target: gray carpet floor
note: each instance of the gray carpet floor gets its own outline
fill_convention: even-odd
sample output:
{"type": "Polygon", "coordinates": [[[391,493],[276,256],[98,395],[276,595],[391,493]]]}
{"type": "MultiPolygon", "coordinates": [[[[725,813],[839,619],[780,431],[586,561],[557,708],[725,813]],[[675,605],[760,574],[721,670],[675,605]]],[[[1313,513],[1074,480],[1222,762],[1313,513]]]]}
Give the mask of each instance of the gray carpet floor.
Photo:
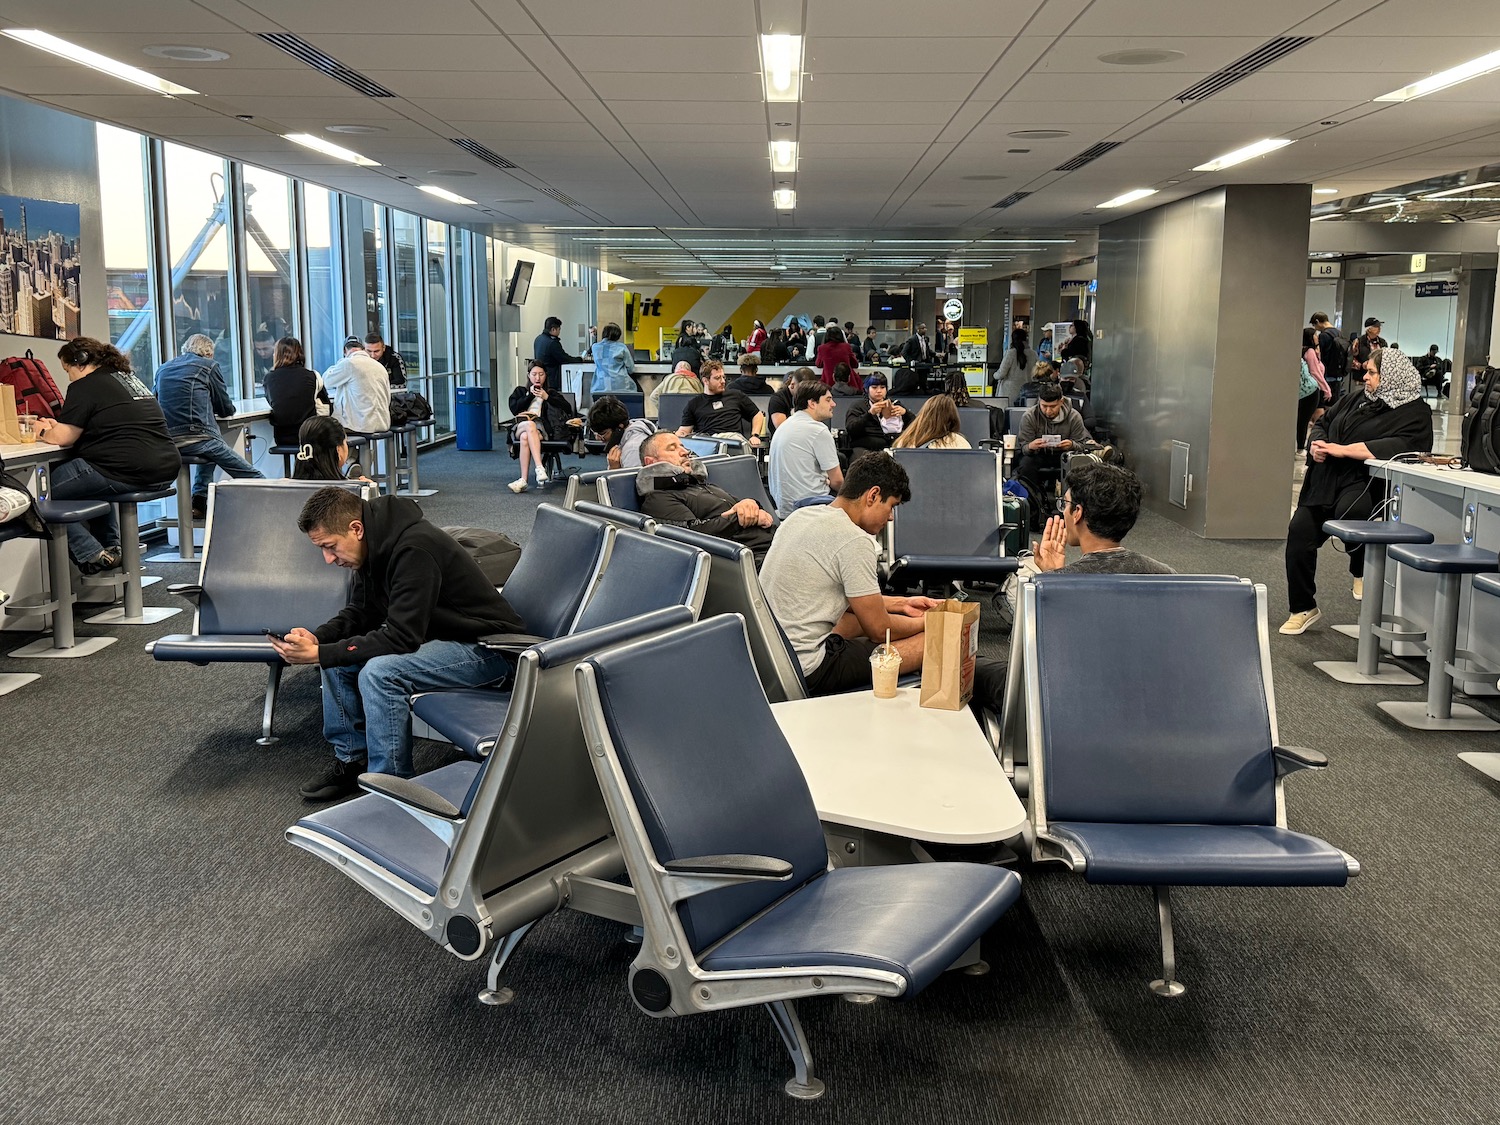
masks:
{"type": "MultiPolygon", "coordinates": [[[[0,701],[5,765],[0,821],[7,862],[0,950],[0,1122],[154,1122],[656,1121],[1388,1123],[1498,1121],[1500,1031],[1500,786],[1457,762],[1457,751],[1498,748],[1495,737],[1409,733],[1374,708],[1376,698],[1421,698],[1421,689],[1363,689],[1334,684],[1312,669],[1314,659],[1352,658],[1353,642],[1326,629],[1272,641],[1282,739],[1328,751],[1333,768],[1289,780],[1290,822],[1356,854],[1366,871],[1345,890],[1181,890],[1176,896],[1182,999],[1163,1002],[1144,987],[1160,965],[1148,891],[1089,887],[1061,870],[1023,869],[1024,898],[984,939],[989,976],[948,975],[911,1003],[805,1002],[800,1008],[828,1094],[820,1103],[796,1104],[779,1092],[789,1068],[769,1019],[755,1010],[656,1022],[636,1010],[623,988],[631,952],[612,924],[565,913],[540,924],[514,961],[515,1003],[495,1010],[476,1003],[484,967],[454,960],[331,868],[284,843],[281,832],[306,811],[296,787],[325,764],[315,672],[287,674],[274,747],[257,747],[262,670],[153,663],[141,645],[191,624],[187,613],[154,627],[100,629],[123,639],[86,661],[0,661],[0,672],[40,671],[42,680],[0,701]]],[[[423,459],[423,482],[442,490],[423,504],[436,523],[494,526],[524,541],[535,506],[561,487],[514,496],[501,487],[514,471],[503,455],[446,450],[423,459]]],[[[1181,570],[1237,573],[1268,584],[1276,625],[1285,602],[1279,543],[1201,541],[1148,514],[1129,542],[1181,570]]],[[[1342,558],[1322,559],[1327,621],[1356,620],[1342,558]]],[[[987,610],[982,648],[998,654],[1006,642],[987,610]]],[[[422,743],[419,767],[450,761],[451,749],[422,743]]],[[[1092,637],[1130,659],[1130,637],[1092,637]]],[[[148,603],[168,604],[164,585],[147,589],[148,603]]],[[[160,566],[169,581],[187,579],[187,567],[160,566]]]]}

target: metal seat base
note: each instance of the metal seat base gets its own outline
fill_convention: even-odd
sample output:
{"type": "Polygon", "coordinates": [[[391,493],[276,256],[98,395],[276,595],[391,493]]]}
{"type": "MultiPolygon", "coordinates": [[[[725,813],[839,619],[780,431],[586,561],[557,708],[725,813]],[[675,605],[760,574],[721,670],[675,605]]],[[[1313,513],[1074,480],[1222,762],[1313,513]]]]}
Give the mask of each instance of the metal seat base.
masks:
{"type": "Polygon", "coordinates": [[[1411,686],[1423,683],[1421,679],[1392,664],[1380,663],[1378,671],[1372,674],[1361,673],[1356,661],[1316,661],[1314,667],[1338,682],[1354,685],[1411,686]]]}
{"type": "Polygon", "coordinates": [[[90,624],[139,625],[154,624],[171,617],[181,612],[181,608],[157,607],[143,607],[138,615],[130,616],[126,607],[118,606],[84,620],[90,624]]]}
{"type": "Polygon", "coordinates": [[[1359,636],[1359,628],[1356,623],[1355,625],[1336,625],[1332,627],[1332,631],[1357,640],[1359,636]]]}
{"type": "Polygon", "coordinates": [[[29,673],[8,673],[0,675],[0,696],[4,696],[40,678],[39,674],[29,673]]]}
{"type": "Polygon", "coordinates": [[[90,656],[113,644],[119,638],[109,637],[95,637],[76,640],[74,644],[65,648],[54,647],[53,637],[49,634],[8,653],[9,657],[19,659],[68,659],[90,656]]]}
{"type": "Polygon", "coordinates": [[[1457,755],[1461,761],[1496,781],[1500,781],[1500,753],[1490,752],[1467,752],[1457,755]]]}
{"type": "Polygon", "coordinates": [[[1420,730],[1458,732],[1491,732],[1500,731],[1500,724],[1490,720],[1474,708],[1467,705],[1455,703],[1451,705],[1451,717],[1439,718],[1430,715],[1426,701],[1383,701],[1376,704],[1380,709],[1408,728],[1420,730]]]}

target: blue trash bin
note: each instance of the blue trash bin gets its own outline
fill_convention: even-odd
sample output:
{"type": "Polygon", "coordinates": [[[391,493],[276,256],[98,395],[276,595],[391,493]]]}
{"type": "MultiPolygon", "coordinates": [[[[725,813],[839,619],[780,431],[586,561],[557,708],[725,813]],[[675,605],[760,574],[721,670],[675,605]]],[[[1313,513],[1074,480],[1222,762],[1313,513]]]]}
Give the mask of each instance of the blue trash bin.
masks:
{"type": "Polygon", "coordinates": [[[493,428],[491,418],[490,389],[486,386],[457,387],[456,394],[456,443],[458,449],[469,451],[493,449],[493,428]]]}

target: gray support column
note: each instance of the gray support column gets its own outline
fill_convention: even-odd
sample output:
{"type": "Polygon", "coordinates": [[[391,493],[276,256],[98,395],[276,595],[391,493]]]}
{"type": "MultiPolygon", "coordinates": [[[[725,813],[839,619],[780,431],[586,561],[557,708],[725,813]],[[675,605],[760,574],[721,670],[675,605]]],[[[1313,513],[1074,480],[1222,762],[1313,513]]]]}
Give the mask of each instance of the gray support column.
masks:
{"type": "MultiPolygon", "coordinates": [[[[1488,363],[1493,366],[1500,363],[1500,316],[1495,316],[1492,311],[1491,324],[1491,331],[1487,350],[1488,363]]],[[[1500,245],[1500,234],[1497,234],[1497,245],[1500,245]]],[[[1494,305],[1500,302],[1492,302],[1492,310],[1494,305]]],[[[1497,291],[1496,296],[1500,296],[1500,291],[1497,291]]]]}
{"type": "Polygon", "coordinates": [[[1062,272],[1060,268],[1038,269],[1032,273],[1033,289],[1032,309],[1033,339],[1040,338],[1040,325],[1057,321],[1061,313],[1061,276],[1062,272]]]}
{"type": "Polygon", "coordinates": [[[1495,325],[1494,309],[1498,271],[1491,268],[1471,268],[1468,263],[1469,255],[1463,255],[1459,276],[1459,291],[1456,304],[1455,340],[1452,354],[1453,378],[1452,386],[1458,388],[1457,393],[1450,393],[1445,408],[1447,413],[1461,416],[1466,406],[1464,371],[1469,367],[1485,363],[1487,356],[1493,355],[1491,340],[1495,325]]]}
{"type": "Polygon", "coordinates": [[[1282,539],[1286,533],[1299,370],[1292,352],[1272,354],[1264,346],[1265,326],[1301,324],[1306,284],[1308,185],[1230,185],[1113,222],[1100,228],[1098,313],[1093,395],[1098,416],[1108,423],[1127,462],[1142,477],[1148,507],[1204,537],[1282,539]]]}
{"type": "Polygon", "coordinates": [[[1346,341],[1350,334],[1362,330],[1364,316],[1366,280],[1362,279],[1341,279],[1336,285],[1336,298],[1338,306],[1338,323],[1343,337],[1346,341]]]}
{"type": "Polygon", "coordinates": [[[937,291],[935,287],[913,287],[912,292],[913,303],[912,330],[914,334],[917,325],[925,323],[928,327],[930,336],[935,335],[937,310],[937,291]]]}
{"type": "Polygon", "coordinates": [[[1008,278],[991,281],[986,288],[987,304],[986,317],[988,326],[987,355],[990,362],[999,363],[1010,338],[1010,295],[1008,278]]]}

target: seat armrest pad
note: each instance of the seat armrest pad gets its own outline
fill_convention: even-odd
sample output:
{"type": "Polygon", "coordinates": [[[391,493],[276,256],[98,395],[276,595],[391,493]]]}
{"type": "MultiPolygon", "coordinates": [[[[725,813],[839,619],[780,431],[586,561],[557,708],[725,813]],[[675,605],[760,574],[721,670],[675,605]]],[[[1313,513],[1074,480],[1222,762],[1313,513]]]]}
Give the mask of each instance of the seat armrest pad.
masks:
{"type": "Polygon", "coordinates": [[[484,647],[503,652],[517,654],[550,638],[527,634],[511,633],[498,633],[480,637],[477,643],[484,647]]]}
{"type": "Polygon", "coordinates": [[[168,592],[188,600],[197,605],[201,600],[204,590],[203,585],[184,583],[174,583],[167,586],[168,592]]]}
{"type": "Polygon", "coordinates": [[[790,862],[772,857],[743,854],[723,854],[680,859],[664,862],[663,867],[670,873],[683,875],[702,874],[742,876],[748,878],[784,880],[790,878],[794,869],[790,862]]]}
{"type": "Polygon", "coordinates": [[[455,821],[461,818],[461,810],[443,797],[412,779],[401,778],[394,775],[377,773],[363,773],[358,780],[360,787],[368,792],[388,798],[418,810],[446,820],[455,821]]]}
{"type": "Polygon", "coordinates": [[[1308,748],[1275,746],[1272,750],[1276,760],[1276,771],[1279,776],[1305,769],[1323,769],[1329,765],[1326,753],[1308,748]]]}

